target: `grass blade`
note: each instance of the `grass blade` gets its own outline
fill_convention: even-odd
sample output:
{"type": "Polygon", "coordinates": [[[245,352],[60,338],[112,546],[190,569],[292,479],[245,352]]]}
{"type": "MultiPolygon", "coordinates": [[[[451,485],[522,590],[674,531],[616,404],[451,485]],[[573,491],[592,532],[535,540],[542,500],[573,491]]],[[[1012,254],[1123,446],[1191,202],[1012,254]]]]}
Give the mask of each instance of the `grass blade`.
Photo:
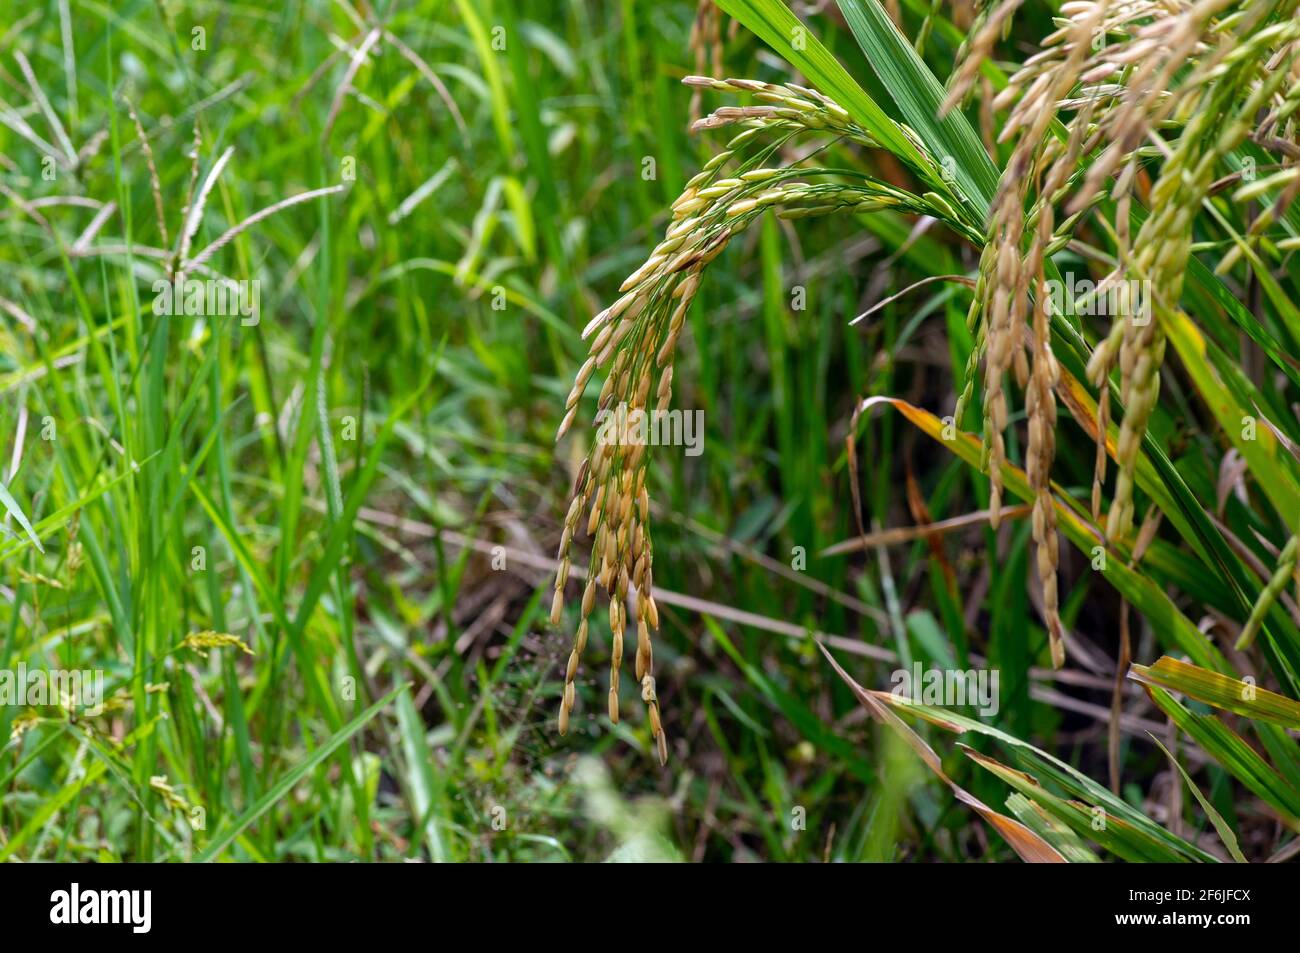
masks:
{"type": "Polygon", "coordinates": [[[1246,859],[1241,853],[1236,836],[1218,811],[1213,807],[1167,747],[1148,731],[1152,740],[1166,755],[1188,786],[1207,815],[1228,852],[1237,863],[1247,863],[1246,859]]]}
{"type": "Polygon", "coordinates": [[[975,132],[960,111],[954,109],[940,119],[939,110],[945,94],[941,85],[876,0],[836,0],[864,55],[884,86],[893,96],[903,116],[941,165],[947,160],[962,195],[977,213],[977,220],[982,222],[988,211],[997,188],[998,172],[975,132]]]}
{"type": "Polygon", "coordinates": [[[216,859],[245,829],[268,811],[302,779],[363,728],[408,686],[404,683],[378,700],[337,731],[326,741],[273,785],[252,805],[231,824],[221,830],[195,858],[195,862],[210,862],[216,859]]]}

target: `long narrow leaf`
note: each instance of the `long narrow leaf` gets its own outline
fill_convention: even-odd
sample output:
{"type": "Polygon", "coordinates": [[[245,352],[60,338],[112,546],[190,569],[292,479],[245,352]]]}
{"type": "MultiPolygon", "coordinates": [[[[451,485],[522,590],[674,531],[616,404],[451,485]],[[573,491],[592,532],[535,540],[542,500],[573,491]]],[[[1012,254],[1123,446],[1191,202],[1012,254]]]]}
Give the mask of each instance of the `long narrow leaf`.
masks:
{"type": "Polygon", "coordinates": [[[232,823],[216,833],[205,849],[194,858],[197,863],[214,861],[245,829],[268,811],[300,781],[379,714],[408,685],[404,683],[378,700],[337,731],[324,743],[282,777],[232,823]]]}
{"type": "Polygon", "coordinates": [[[998,185],[998,172],[975,132],[960,111],[954,110],[940,119],[939,110],[945,94],[943,87],[903,36],[876,0],[836,0],[872,68],[894,99],[907,122],[942,165],[946,159],[963,196],[974,208],[981,223],[987,214],[998,185]]]}

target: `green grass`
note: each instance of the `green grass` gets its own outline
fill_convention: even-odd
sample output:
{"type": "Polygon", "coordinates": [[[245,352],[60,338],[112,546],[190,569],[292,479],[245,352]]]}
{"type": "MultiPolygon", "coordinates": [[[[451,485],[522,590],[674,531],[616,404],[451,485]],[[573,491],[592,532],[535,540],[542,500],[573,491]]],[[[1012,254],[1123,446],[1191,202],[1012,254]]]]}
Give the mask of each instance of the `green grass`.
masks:
{"type": "MultiPolygon", "coordinates": [[[[1014,860],[1018,855],[919,761],[897,731],[863,717],[858,696],[821,657],[813,633],[865,689],[887,688],[898,656],[945,669],[987,659],[1001,671],[1001,711],[961,755],[936,711],[905,718],[957,785],[1074,858],[1219,859],[1222,824],[1254,861],[1293,844],[1295,826],[1268,826],[1300,802],[1293,738],[1272,722],[1216,718],[1202,701],[1129,686],[1121,794],[1106,791],[1110,670],[1058,681],[1026,576],[1034,554],[1024,519],[822,555],[858,533],[845,442],[860,398],[888,394],[922,411],[864,413],[855,430],[864,525],[890,529],[963,516],[988,505],[977,445],[942,441],[926,428],[954,406],[975,340],[966,323],[971,290],[953,282],[924,285],[850,326],[851,318],[926,276],[976,274],[980,248],[949,230],[890,212],[757,226],[711,266],[678,350],[674,406],[705,410],[704,454],[660,450],[650,471],[662,623],[654,656],[671,758],[661,770],[642,717],[604,717],[610,628],[594,621],[570,736],[554,731],[576,604],[557,631],[545,620],[567,496],[589,434],[551,442],[584,347],[578,333],[661,238],[669,204],[729,135],[688,135],[694,3],[404,0],[373,5],[379,24],[425,64],[419,68],[383,32],[341,96],[350,57],[374,26],[347,3],[71,3],[73,48],[64,50],[56,0],[41,0],[38,16],[0,29],[0,414],[0,668],[102,669],[111,703],[105,716],[0,704],[0,779],[0,859],[129,861],[1014,860]],[[255,212],[314,189],[344,188],[269,215],[214,252],[206,265],[233,280],[260,280],[260,318],[154,314],[152,284],[180,243],[188,196],[230,148],[189,248],[195,254],[255,212]],[[1172,750],[1192,787],[1179,837],[1147,820],[1172,768],[1144,729],[1169,718],[1194,739],[1172,750]],[[14,59],[21,50],[75,150],[99,143],[82,161],[42,162],[62,140],[14,59]],[[1089,797],[1132,825],[1099,844],[1067,802],[1089,797]],[[128,100],[139,115],[161,183],[164,235],[128,100]],[[253,650],[181,648],[187,634],[234,633],[253,650]],[[81,246],[98,206],[41,204],[54,195],[116,205],[81,246]],[[1021,790],[999,766],[1004,756],[1043,785],[1021,790]]],[[[1137,473],[1140,498],[1165,512],[1161,533],[1137,571],[1113,554],[1105,574],[1089,571],[1086,521],[1093,441],[1062,409],[1057,464],[1063,544],[1062,616],[1103,664],[1117,655],[1120,594],[1133,605],[1134,661],[1149,665],[1168,653],[1295,698],[1300,639],[1290,614],[1275,606],[1248,656],[1196,630],[1207,611],[1241,625],[1264,585],[1236,544],[1269,567],[1295,526],[1300,465],[1276,443],[1231,440],[1252,406],[1297,440],[1293,256],[1215,277],[1216,251],[1188,273],[1198,324],[1171,330],[1170,367],[1137,473]],[[1248,495],[1214,506],[1220,462],[1234,442],[1249,464],[1248,495]]],[[[868,3],[843,3],[846,21],[819,16],[795,65],[893,152],[835,147],[825,164],[936,194],[978,234],[1005,154],[984,154],[976,108],[927,121],[964,33],[939,10],[919,58],[868,3]],[[934,155],[964,155],[955,185],[932,173],[900,122],[934,155]]],[[[725,75],[788,82],[778,3],[723,0],[743,25],[725,41],[725,75]]],[[[1062,367],[1078,381],[1099,329],[1065,322],[1053,329],[1062,367]]],[[[1223,245],[1242,212],[1220,195],[1196,239],[1223,245]]],[[[1052,29],[1049,4],[1030,4],[1015,33],[1034,43],[1052,29]]],[[[904,37],[915,37],[932,4],[904,2],[904,37]]],[[[1066,248],[1053,266],[1083,272],[1090,262],[1066,248]]],[[[705,92],[704,112],[737,99],[705,92]]],[[[1111,249],[1100,226],[1085,239],[1111,249]]]]}

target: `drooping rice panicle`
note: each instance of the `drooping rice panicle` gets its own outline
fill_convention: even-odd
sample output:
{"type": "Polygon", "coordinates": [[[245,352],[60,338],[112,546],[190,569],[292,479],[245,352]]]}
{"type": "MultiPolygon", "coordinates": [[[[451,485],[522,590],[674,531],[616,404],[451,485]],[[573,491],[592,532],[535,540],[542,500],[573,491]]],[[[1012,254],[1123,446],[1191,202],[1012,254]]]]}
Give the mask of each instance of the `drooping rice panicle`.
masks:
{"type": "MultiPolygon", "coordinates": [[[[1253,32],[1251,20],[1241,23],[1242,36],[1227,35],[1210,60],[1199,68],[1193,82],[1205,74],[1203,94],[1183,104],[1190,116],[1151,190],[1152,212],[1138,233],[1130,273],[1135,280],[1150,283],[1153,314],[1143,314],[1144,321],[1125,320],[1118,356],[1125,407],[1117,447],[1118,472],[1107,529],[1116,538],[1128,535],[1133,523],[1135,475],[1140,444],[1158,398],[1165,341],[1159,311],[1177,308],[1192,244],[1192,220],[1213,183],[1216,165],[1248,136],[1258,110],[1268,101],[1286,76],[1282,71],[1257,77],[1262,61],[1250,51],[1258,49],[1261,33],[1253,32]],[[1234,102],[1239,102],[1226,125],[1222,118],[1234,102]],[[1252,91],[1244,87],[1258,77],[1259,82],[1252,91]]],[[[1286,32],[1300,37],[1300,23],[1292,23],[1286,32]]]]}
{"type": "MultiPolygon", "coordinates": [[[[587,386],[598,369],[608,368],[596,405],[596,441],[579,472],[564,524],[557,558],[559,563],[550,618],[555,626],[561,622],[573,543],[584,524],[592,545],[578,631],[567,663],[558,719],[561,733],[568,731],[576,701],[575,679],[588,638],[597,586],[606,591],[612,640],[607,713],[612,722],[619,721],[621,662],[627,628],[635,619],[637,636],[635,671],[659,756],[666,760],[667,752],[653,671],[652,633],[659,627],[653,592],[653,548],[649,520],[646,443],[636,433],[647,413],[670,407],[675,351],[707,266],[768,210],[790,219],[844,212],[869,212],[887,209],[943,219],[974,242],[980,234],[935,192],[919,196],[854,170],[775,165],[780,147],[796,135],[813,134],[872,148],[876,142],[834,101],[812,89],[747,80],[689,77],[684,81],[691,87],[754,95],[763,105],[721,108],[693,124],[698,131],[739,125],[743,130],[690,181],[672,207],[672,219],[661,242],[619,288],[621,297],[590,321],[582,335],[591,342],[587,359],[578,370],[556,438],[561,439],[576,420],[587,386]]],[[[938,181],[938,165],[918,169],[920,176],[938,181]]]]}
{"type": "MultiPolygon", "coordinates": [[[[1119,306],[1111,330],[1091,356],[1087,376],[1099,388],[1096,462],[1092,493],[1093,515],[1100,517],[1110,410],[1109,377],[1118,366],[1124,409],[1117,446],[1118,475],[1106,534],[1123,538],[1132,531],[1134,478],[1139,447],[1158,396],[1164,339],[1156,309],[1176,307],[1191,246],[1191,221],[1212,184],[1215,165],[1248,135],[1267,135],[1268,124],[1292,116],[1294,83],[1278,95],[1294,60],[1295,24],[1281,21],[1260,30],[1268,5],[1243,10],[1227,0],[1170,3],[1073,0],[1062,5],[1063,24],[1012,78],[993,106],[1011,111],[999,137],[1017,142],[994,200],[969,323],[977,337],[955,413],[959,422],[970,400],[977,362],[983,360],[984,445],[982,462],[989,475],[991,524],[996,527],[1001,503],[1008,405],[1004,379],[1010,370],[1025,385],[1024,348],[1028,340],[1033,363],[1025,393],[1029,432],[1026,469],[1035,495],[1034,538],[1054,661],[1061,663],[1057,609],[1054,511],[1050,494],[1050,468],[1054,450],[1056,368],[1051,352],[1044,262],[1067,242],[1078,222],[1108,194],[1103,182],[1118,171],[1109,195],[1116,203],[1116,223],[1108,227],[1119,245],[1120,265],[1100,285],[1119,306]],[[1155,210],[1129,242],[1130,199],[1140,156],[1164,159],[1149,201],[1155,210]],[[1060,112],[1069,112],[1064,143],[1047,133],[1060,112]],[[1178,138],[1166,144],[1157,131],[1177,128],[1178,138]],[[1273,110],[1258,123],[1251,118],[1270,104],[1273,110]],[[1056,205],[1066,206],[1066,220],[1056,223],[1056,205]],[[1233,120],[1215,129],[1226,111],[1233,120]]],[[[945,106],[960,102],[996,36],[992,25],[1010,16],[1018,4],[1010,1],[990,10],[971,42],[945,106]]],[[[1283,171],[1266,184],[1240,189],[1242,199],[1283,188],[1272,209],[1258,216],[1235,255],[1283,212],[1300,189],[1300,177],[1283,171]]],[[[1294,12],[1294,4],[1284,2],[1274,13],[1294,12]]]]}
{"type": "Polygon", "coordinates": [[[958,66],[949,84],[949,88],[941,109],[946,113],[963,101],[969,93],[978,75],[982,62],[990,57],[993,47],[1009,27],[1012,16],[1024,0],[1002,0],[986,6],[972,26],[956,55],[958,66]]]}

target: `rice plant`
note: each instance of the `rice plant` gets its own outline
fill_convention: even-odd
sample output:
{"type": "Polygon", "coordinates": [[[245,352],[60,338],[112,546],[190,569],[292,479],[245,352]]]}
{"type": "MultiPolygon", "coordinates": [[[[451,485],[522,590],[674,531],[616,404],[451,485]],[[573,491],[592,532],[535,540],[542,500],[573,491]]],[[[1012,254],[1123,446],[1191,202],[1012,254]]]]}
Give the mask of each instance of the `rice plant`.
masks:
{"type": "MultiPolygon", "coordinates": [[[[1005,76],[994,53],[1021,0],[989,4],[973,25],[944,90],[878,4],[840,0],[840,9],[902,119],[891,119],[781,3],[719,0],[720,5],[820,88],[690,76],[685,84],[757,103],[722,106],[693,129],[743,128],[688,181],[661,242],[583,332],[597,334],[567,400],[560,436],[570,429],[595,370],[608,369],[596,405],[598,421],[617,403],[643,414],[656,372],[655,410],[672,399],[674,353],[704,271],[730,241],[768,211],[782,218],[900,212],[941,225],[980,251],[966,325],[974,343],[946,429],[933,413],[890,399],[908,419],[987,475],[988,524],[997,529],[1007,491],[1029,501],[1035,584],[1054,668],[1066,665],[1068,640],[1061,617],[1059,535],[1081,548],[1157,633],[1157,645],[1195,660],[1128,667],[1163,712],[1198,741],[1214,734],[1208,753],[1270,806],[1283,829],[1295,830],[1297,751],[1283,729],[1296,728],[1300,614],[1277,601],[1289,589],[1300,599],[1295,536],[1300,514],[1294,399],[1241,372],[1243,351],[1260,349],[1266,374],[1285,390],[1297,383],[1290,351],[1300,340],[1290,293],[1299,183],[1294,115],[1300,100],[1300,26],[1294,2],[1069,2],[1035,52],[1005,76]],[[1241,504],[1236,527],[1205,508],[1163,453],[1159,411],[1169,343],[1187,383],[1175,408],[1214,425],[1204,442],[1241,504]],[[1058,440],[1058,399],[1097,446],[1089,502],[1052,479],[1058,440]],[[1057,257],[1069,249],[1101,275],[1088,293],[1110,321],[1085,321],[1061,293],[1057,257]],[[1272,768],[1229,727],[1181,707],[1168,690],[1255,719],[1260,742],[1280,763],[1272,768]],[[821,165],[830,154],[886,152],[906,170],[910,187],[895,186],[849,167],[821,165]],[[1150,548],[1167,520],[1183,584],[1176,603],[1168,567],[1150,567],[1150,548]],[[1020,467],[1007,451],[1015,391],[1025,408],[1020,467]],[[1231,590],[1226,605],[1208,606],[1194,580],[1209,573],[1231,590]],[[986,152],[964,114],[972,100],[993,136],[986,152]],[[1198,604],[1214,613],[1210,632],[1187,616],[1198,604]],[[814,146],[786,164],[796,138],[814,146]],[[1254,687],[1262,677],[1283,692],[1254,687]],[[1278,708],[1265,717],[1261,697],[1278,708]]],[[[578,632],[567,670],[558,728],[566,730],[597,584],[609,592],[613,640],[609,717],[618,722],[619,661],[627,605],[635,604],[638,627],[637,673],[661,760],[667,752],[650,663],[650,629],[657,628],[646,482],[647,447],[625,429],[597,440],[578,474],[561,541],[551,622],[560,623],[574,539],[584,526],[593,540],[578,632]]],[[[1078,801],[1065,801],[1033,779],[971,751],[977,762],[1016,788],[1015,821],[971,800],[1025,860],[1065,860],[1083,837],[1128,860],[1215,859],[1213,855],[1154,824],[1085,777],[1040,751],[1031,762],[1078,801]],[[1100,838],[1090,831],[1089,803],[1124,823],[1100,838]]],[[[887,706],[895,695],[866,692],[835,666],[874,715],[914,739],[940,774],[934,754],[887,706]]],[[[1193,785],[1228,853],[1242,860],[1233,832],[1193,785]]],[[[932,710],[920,714],[953,731],[989,731],[982,725],[932,710]]],[[[1126,643],[1115,668],[1122,679],[1132,649],[1126,643]]]]}

